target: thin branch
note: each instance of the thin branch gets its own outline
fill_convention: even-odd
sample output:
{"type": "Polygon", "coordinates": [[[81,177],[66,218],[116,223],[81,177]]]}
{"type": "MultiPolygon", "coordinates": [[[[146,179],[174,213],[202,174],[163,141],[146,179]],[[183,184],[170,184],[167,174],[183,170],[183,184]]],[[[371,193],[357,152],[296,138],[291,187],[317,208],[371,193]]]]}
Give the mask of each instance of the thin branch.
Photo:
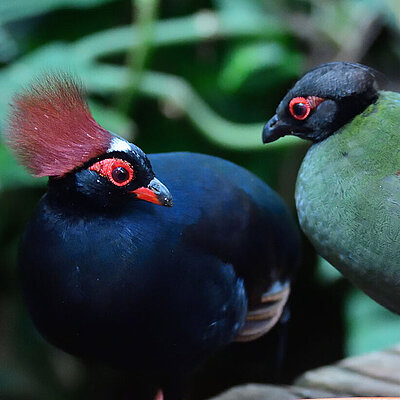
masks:
{"type": "MultiPolygon", "coordinates": [[[[154,25],[159,3],[159,0],[132,0],[132,7],[136,12],[137,15],[135,29],[133,20],[132,24],[132,28],[136,30],[138,45],[131,46],[128,50],[127,61],[127,66],[131,73],[129,76],[130,81],[125,92],[122,95],[119,100],[119,105],[117,108],[124,114],[128,114],[132,102],[137,92],[138,87],[144,71],[152,48],[154,33],[154,25]]],[[[135,43],[135,38],[132,38],[132,43],[135,43]]]]}

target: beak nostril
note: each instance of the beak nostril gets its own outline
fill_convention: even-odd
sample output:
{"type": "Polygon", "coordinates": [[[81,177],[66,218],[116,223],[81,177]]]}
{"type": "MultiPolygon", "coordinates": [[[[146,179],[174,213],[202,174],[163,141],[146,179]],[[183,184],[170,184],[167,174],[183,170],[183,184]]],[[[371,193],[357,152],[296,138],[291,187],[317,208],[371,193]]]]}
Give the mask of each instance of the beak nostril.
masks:
{"type": "Polygon", "coordinates": [[[161,193],[161,189],[160,185],[156,184],[152,186],[152,188],[155,194],[157,194],[157,195],[161,193]]]}
{"type": "Polygon", "coordinates": [[[278,118],[276,114],[273,118],[271,118],[268,124],[268,125],[271,129],[278,121],[278,118]]]}
{"type": "Polygon", "coordinates": [[[279,119],[278,115],[275,114],[265,125],[263,129],[262,137],[263,143],[270,143],[290,133],[291,126],[279,119]]]}

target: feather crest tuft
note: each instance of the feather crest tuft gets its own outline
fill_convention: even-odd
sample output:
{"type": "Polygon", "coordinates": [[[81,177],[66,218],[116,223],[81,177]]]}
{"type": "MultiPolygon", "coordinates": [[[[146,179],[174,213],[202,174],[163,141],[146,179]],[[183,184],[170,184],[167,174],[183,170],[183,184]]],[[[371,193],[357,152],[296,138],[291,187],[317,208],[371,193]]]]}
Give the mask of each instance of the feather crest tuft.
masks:
{"type": "Polygon", "coordinates": [[[6,135],[7,142],[19,161],[23,165],[35,176],[61,176],[80,166],[86,162],[106,152],[112,139],[112,134],[94,121],[88,106],[85,93],[81,85],[70,77],[65,75],[48,75],[43,80],[33,84],[29,89],[15,97],[13,102],[6,135]]]}

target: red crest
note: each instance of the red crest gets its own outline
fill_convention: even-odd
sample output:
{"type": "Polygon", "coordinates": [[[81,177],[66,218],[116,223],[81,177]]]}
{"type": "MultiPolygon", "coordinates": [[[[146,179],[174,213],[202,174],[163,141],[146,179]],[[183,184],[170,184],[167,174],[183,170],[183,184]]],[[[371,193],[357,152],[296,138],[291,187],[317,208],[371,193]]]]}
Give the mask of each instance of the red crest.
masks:
{"type": "Polygon", "coordinates": [[[61,176],[80,166],[91,159],[105,153],[109,147],[112,137],[111,133],[95,122],[89,110],[85,94],[80,84],[66,75],[46,76],[42,81],[33,84],[28,90],[14,98],[7,131],[7,142],[19,161],[35,176],[61,176]]]}

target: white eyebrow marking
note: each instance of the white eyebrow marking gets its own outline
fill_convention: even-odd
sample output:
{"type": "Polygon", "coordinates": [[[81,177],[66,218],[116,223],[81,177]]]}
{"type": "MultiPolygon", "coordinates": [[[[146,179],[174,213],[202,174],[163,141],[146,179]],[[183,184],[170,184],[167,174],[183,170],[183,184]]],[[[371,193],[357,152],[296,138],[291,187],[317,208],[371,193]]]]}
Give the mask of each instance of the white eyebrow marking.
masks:
{"type": "Polygon", "coordinates": [[[122,139],[117,137],[113,137],[111,141],[110,146],[107,151],[108,152],[118,151],[127,152],[132,150],[130,143],[122,139]]]}

